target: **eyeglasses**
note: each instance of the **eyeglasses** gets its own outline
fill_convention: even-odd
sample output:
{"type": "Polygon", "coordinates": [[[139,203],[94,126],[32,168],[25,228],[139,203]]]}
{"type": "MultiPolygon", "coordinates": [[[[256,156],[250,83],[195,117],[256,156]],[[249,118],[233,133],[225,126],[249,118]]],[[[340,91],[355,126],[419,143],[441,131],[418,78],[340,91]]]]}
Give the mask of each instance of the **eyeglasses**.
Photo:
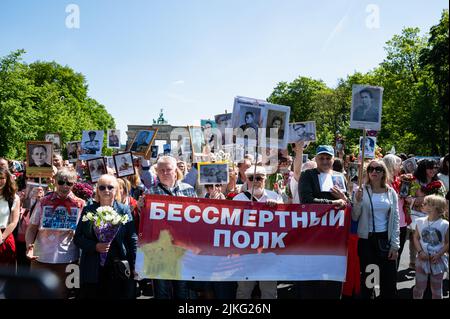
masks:
{"type": "Polygon", "coordinates": [[[370,166],[367,168],[367,172],[370,173],[372,173],[374,171],[377,173],[383,173],[384,171],[382,167],[378,166],[376,167],[370,166]]]}
{"type": "Polygon", "coordinates": [[[107,189],[111,191],[111,189],[112,191],[115,187],[111,185],[104,186],[106,185],[99,185],[98,188],[101,191],[105,191],[107,189]]]}
{"type": "Polygon", "coordinates": [[[254,176],[249,176],[248,179],[251,183],[252,182],[255,180],[259,182],[264,180],[264,177],[260,176],[252,177],[254,176]]]}
{"type": "Polygon", "coordinates": [[[60,186],[66,185],[70,187],[74,185],[74,183],[62,180],[58,180],[57,184],[60,186]]]}

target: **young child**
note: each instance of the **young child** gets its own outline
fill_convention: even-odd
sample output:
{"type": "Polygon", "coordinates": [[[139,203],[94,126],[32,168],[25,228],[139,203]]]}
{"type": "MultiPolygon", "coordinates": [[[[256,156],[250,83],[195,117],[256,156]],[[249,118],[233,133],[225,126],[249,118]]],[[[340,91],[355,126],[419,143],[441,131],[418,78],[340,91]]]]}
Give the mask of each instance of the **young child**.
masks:
{"type": "Polygon", "coordinates": [[[444,273],[448,271],[449,227],[449,222],[443,218],[448,209],[445,198],[437,195],[429,195],[424,198],[422,210],[428,214],[428,216],[416,219],[416,229],[414,235],[414,245],[417,250],[416,269],[416,284],[413,290],[413,295],[414,299],[422,299],[427,285],[428,274],[430,276],[432,299],[442,299],[442,286],[444,273]]]}

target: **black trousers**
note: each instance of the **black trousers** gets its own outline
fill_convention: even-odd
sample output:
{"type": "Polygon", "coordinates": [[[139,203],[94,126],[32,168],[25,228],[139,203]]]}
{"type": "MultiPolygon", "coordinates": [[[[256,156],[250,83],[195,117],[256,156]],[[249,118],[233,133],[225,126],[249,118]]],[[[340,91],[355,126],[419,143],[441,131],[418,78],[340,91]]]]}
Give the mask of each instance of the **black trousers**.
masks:
{"type": "MultiPolygon", "coordinates": [[[[378,233],[368,239],[359,239],[358,244],[358,254],[360,259],[361,279],[361,298],[366,299],[370,299],[374,293],[374,288],[366,284],[366,280],[369,276],[374,277],[377,273],[372,271],[374,265],[378,266],[379,272],[380,298],[385,299],[394,299],[397,295],[397,290],[396,286],[397,282],[397,273],[396,260],[389,260],[386,258],[379,258],[377,250],[378,252],[377,238],[387,238],[387,232],[382,233],[378,233]],[[368,268],[369,265],[373,266],[368,268]]],[[[372,280],[369,277],[369,284],[372,280]]]]}
{"type": "Polygon", "coordinates": [[[99,277],[97,283],[81,283],[79,299],[136,299],[136,283],[133,279],[126,280],[122,280],[113,278],[112,274],[112,270],[108,267],[100,267],[99,272],[99,277]]]}

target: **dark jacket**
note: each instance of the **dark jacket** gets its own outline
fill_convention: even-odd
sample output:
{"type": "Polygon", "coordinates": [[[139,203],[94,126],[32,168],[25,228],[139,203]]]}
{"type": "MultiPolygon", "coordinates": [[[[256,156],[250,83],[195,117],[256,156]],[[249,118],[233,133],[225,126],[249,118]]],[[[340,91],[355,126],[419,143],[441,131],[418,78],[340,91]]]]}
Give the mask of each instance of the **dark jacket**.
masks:
{"type": "MultiPolygon", "coordinates": [[[[81,249],[80,268],[80,278],[82,283],[97,283],[100,264],[100,255],[96,250],[96,244],[99,242],[94,232],[91,222],[83,222],[82,217],[89,212],[95,212],[98,207],[100,207],[99,203],[93,201],[93,204],[84,207],[74,237],[75,244],[81,249]]],[[[129,206],[121,204],[115,201],[113,207],[119,214],[123,215],[128,214],[129,219],[127,224],[121,226],[112,243],[109,250],[105,266],[109,267],[114,259],[128,260],[131,270],[134,271],[135,265],[137,246],[137,236],[131,212],[129,206]]]]}
{"type": "MultiPolygon", "coordinates": [[[[299,193],[300,202],[303,204],[331,204],[333,200],[337,199],[333,196],[332,196],[331,192],[321,192],[319,178],[320,172],[315,168],[304,171],[301,175],[298,189],[299,193]]],[[[346,195],[348,199],[348,194],[346,194],[346,195]]]]}

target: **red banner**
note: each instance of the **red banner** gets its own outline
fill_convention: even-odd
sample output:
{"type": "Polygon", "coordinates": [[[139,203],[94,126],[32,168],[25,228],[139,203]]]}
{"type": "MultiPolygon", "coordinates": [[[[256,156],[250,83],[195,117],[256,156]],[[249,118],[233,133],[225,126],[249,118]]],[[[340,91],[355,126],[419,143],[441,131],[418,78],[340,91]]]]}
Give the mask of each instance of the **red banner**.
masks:
{"type": "Polygon", "coordinates": [[[161,231],[166,229],[170,232],[174,245],[190,250],[201,255],[251,254],[265,252],[271,252],[276,254],[291,255],[305,254],[310,255],[346,255],[346,243],[350,221],[349,210],[334,210],[333,205],[299,205],[295,204],[270,207],[264,203],[237,201],[201,199],[182,197],[173,197],[157,195],[146,195],[144,208],[141,214],[141,221],[139,233],[139,244],[143,245],[158,240],[161,231]]]}

